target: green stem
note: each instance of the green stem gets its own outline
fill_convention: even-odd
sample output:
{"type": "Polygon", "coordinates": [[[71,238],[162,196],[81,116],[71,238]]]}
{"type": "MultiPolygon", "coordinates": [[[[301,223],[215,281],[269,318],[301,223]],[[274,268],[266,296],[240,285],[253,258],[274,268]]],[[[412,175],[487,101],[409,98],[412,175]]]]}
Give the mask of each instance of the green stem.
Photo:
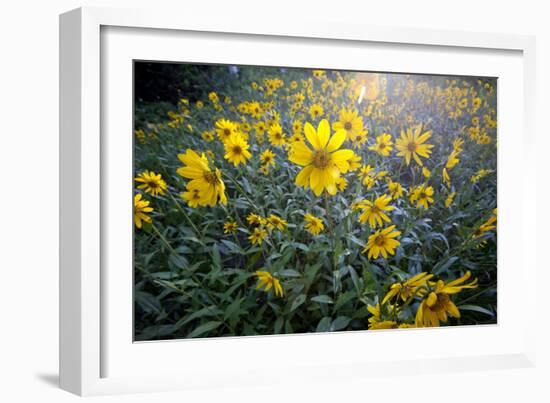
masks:
{"type": "Polygon", "coordinates": [[[224,173],[223,176],[232,182],[237,189],[241,194],[241,195],[245,197],[249,203],[251,207],[259,207],[261,214],[264,215],[263,207],[262,207],[257,203],[252,200],[246,193],[244,190],[236,180],[228,174],[224,173]]]}
{"type": "MultiPolygon", "coordinates": [[[[180,258],[179,254],[177,253],[160,231],[153,223],[152,226],[153,229],[157,235],[169,250],[172,254],[178,258],[180,258]]],[[[218,303],[217,299],[209,292],[206,290],[208,289],[198,277],[193,273],[189,271],[189,275],[192,279],[195,282],[199,285],[204,292],[213,302],[218,303]]]]}
{"type": "Polygon", "coordinates": [[[193,229],[197,236],[202,239],[203,235],[201,231],[197,228],[191,219],[185,211],[181,206],[179,202],[175,199],[171,192],[167,192],[174,203],[179,212],[184,216],[193,229]]]}

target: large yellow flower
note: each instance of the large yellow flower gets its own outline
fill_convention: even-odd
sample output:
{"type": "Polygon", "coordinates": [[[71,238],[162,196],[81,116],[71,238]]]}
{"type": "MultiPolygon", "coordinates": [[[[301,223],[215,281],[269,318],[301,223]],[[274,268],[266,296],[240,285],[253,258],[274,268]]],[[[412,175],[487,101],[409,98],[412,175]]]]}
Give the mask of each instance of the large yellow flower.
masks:
{"type": "Polygon", "coordinates": [[[436,327],[440,325],[440,322],[446,322],[448,318],[448,314],[453,317],[460,318],[460,313],[455,304],[451,301],[449,296],[457,293],[465,289],[477,288],[477,279],[472,280],[471,283],[463,284],[470,278],[471,274],[468,270],[462,277],[445,284],[442,280],[438,280],[435,284],[434,288],[429,292],[421,302],[416,314],[415,322],[417,327],[436,327]]]}
{"type": "Polygon", "coordinates": [[[249,145],[246,141],[241,135],[237,133],[233,133],[224,143],[225,153],[224,158],[228,160],[236,166],[242,163],[246,164],[247,160],[252,156],[249,151],[249,145]]]}
{"type": "Polygon", "coordinates": [[[138,187],[138,189],[142,189],[146,192],[155,195],[162,195],[167,188],[167,184],[162,178],[161,174],[157,174],[151,171],[144,171],[138,175],[135,179],[136,182],[141,183],[138,187]]]}
{"type": "Polygon", "coordinates": [[[373,202],[369,200],[365,200],[358,205],[362,209],[362,213],[359,217],[359,222],[363,224],[368,221],[370,227],[375,228],[378,226],[382,226],[384,221],[386,222],[390,222],[390,218],[384,213],[392,210],[395,208],[387,205],[393,200],[389,195],[382,195],[373,202]]]}
{"type": "Polygon", "coordinates": [[[150,202],[146,200],[142,199],[142,195],[139,193],[134,196],[134,223],[137,228],[142,228],[142,222],[152,223],[152,219],[147,214],[153,211],[153,208],[149,206],[150,202]]]}
{"type": "Polygon", "coordinates": [[[414,128],[408,128],[406,132],[401,131],[401,137],[396,140],[396,147],[398,151],[397,156],[403,156],[409,166],[411,159],[414,159],[421,167],[423,164],[420,157],[427,158],[430,156],[433,145],[429,144],[424,144],[431,136],[431,131],[429,131],[422,133],[422,125],[419,125],[414,128]]]}
{"type": "Polygon", "coordinates": [[[356,142],[358,138],[366,138],[367,130],[364,129],[363,121],[361,117],[358,116],[358,112],[351,109],[347,109],[343,108],[339,114],[339,120],[333,123],[332,129],[336,131],[344,129],[346,132],[347,139],[353,142],[356,142]]]}
{"type": "Polygon", "coordinates": [[[258,283],[256,287],[258,290],[263,288],[265,292],[268,292],[272,287],[276,296],[283,297],[283,290],[279,279],[270,273],[266,271],[261,271],[259,270],[254,273],[258,279],[258,283]]]}
{"type": "Polygon", "coordinates": [[[207,205],[212,207],[218,203],[227,204],[227,198],[225,194],[225,185],[221,177],[221,172],[217,168],[213,171],[210,167],[207,159],[204,154],[200,156],[193,150],[187,149],[185,154],[179,154],[178,157],[185,166],[177,169],[177,173],[183,177],[191,180],[187,185],[187,190],[192,192],[197,191],[199,196],[198,205],[207,205]]]}
{"type": "Polygon", "coordinates": [[[336,194],[337,190],[336,182],[342,173],[346,173],[350,167],[349,160],[354,157],[353,151],[348,149],[339,150],[346,138],[346,134],[345,130],[338,130],[331,137],[330,132],[330,124],[325,118],[318,124],[317,132],[309,122],[305,124],[304,129],[307,139],[312,148],[308,147],[305,142],[301,141],[292,144],[289,154],[289,160],[294,163],[304,167],[297,176],[295,183],[300,186],[306,187],[310,187],[317,196],[320,196],[325,189],[331,195],[336,194]]]}
{"type": "Polygon", "coordinates": [[[368,241],[362,253],[367,253],[368,258],[378,258],[381,253],[384,258],[387,258],[389,253],[391,255],[395,254],[395,250],[400,244],[399,240],[394,239],[402,233],[399,231],[394,231],[396,225],[393,225],[377,231],[373,234],[369,236],[368,241]]]}

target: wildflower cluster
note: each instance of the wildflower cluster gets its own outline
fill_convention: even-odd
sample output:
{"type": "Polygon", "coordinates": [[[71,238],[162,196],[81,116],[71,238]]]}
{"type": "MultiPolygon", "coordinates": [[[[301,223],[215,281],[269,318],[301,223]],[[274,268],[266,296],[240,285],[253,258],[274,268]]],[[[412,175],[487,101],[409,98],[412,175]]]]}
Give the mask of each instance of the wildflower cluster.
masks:
{"type": "Polygon", "coordinates": [[[181,84],[183,97],[176,103],[137,104],[135,113],[134,196],[135,335],[137,340],[190,337],[269,334],[326,331],[386,329],[496,323],[496,80],[492,79],[254,67],[215,66],[177,65],[178,77],[189,77],[181,84]]]}

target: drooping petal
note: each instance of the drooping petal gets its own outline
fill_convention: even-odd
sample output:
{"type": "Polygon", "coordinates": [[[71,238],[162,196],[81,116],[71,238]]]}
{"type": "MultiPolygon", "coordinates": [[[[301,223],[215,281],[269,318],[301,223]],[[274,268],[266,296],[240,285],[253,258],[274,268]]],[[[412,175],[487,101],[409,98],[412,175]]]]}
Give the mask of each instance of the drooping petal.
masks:
{"type": "Polygon", "coordinates": [[[310,186],[313,190],[314,189],[318,187],[322,180],[322,170],[318,169],[319,168],[314,168],[311,173],[310,178],[310,186]]]}
{"type": "Polygon", "coordinates": [[[300,186],[305,187],[307,186],[310,178],[311,173],[314,169],[313,165],[309,165],[302,169],[296,178],[295,183],[300,186]]]}

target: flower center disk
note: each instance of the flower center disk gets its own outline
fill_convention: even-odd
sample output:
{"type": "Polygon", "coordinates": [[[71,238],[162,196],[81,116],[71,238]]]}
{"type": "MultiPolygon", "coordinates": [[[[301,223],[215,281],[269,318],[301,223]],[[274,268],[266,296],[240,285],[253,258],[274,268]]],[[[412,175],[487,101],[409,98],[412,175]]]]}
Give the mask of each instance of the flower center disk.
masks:
{"type": "Polygon", "coordinates": [[[313,164],[317,168],[326,168],[329,164],[331,160],[330,155],[326,150],[319,150],[315,152],[313,164]]]}

